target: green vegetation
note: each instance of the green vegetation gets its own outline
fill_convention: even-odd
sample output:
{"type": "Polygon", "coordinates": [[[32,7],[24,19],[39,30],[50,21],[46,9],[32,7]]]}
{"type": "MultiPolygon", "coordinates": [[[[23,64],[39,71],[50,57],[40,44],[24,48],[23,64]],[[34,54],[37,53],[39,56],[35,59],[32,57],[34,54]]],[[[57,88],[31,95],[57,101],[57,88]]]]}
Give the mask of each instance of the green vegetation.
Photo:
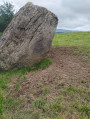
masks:
{"type": "Polygon", "coordinates": [[[47,86],[45,86],[43,90],[43,94],[46,95],[50,93],[50,88],[47,86]]]}
{"type": "MultiPolygon", "coordinates": [[[[28,79],[27,74],[29,73],[33,74],[35,70],[48,68],[51,63],[51,60],[47,59],[47,58],[43,60],[38,64],[31,68],[27,67],[18,68],[17,70],[5,71],[0,71],[0,119],[29,119],[27,118],[36,119],[67,119],[67,117],[70,119],[89,119],[90,117],[90,108],[89,104],[90,98],[90,91],[88,88],[88,81],[79,77],[75,77],[69,81],[67,80],[65,81],[63,80],[59,82],[58,83],[56,79],[54,83],[54,79],[50,80],[47,76],[47,81],[43,80],[44,78],[44,74],[43,77],[37,83],[36,81],[34,86],[35,86],[31,92],[30,97],[25,98],[26,94],[24,98],[22,95],[16,95],[22,93],[20,89],[21,88],[28,83],[31,79],[28,79]]],[[[86,56],[90,56],[89,54],[90,46],[90,32],[86,32],[84,33],[68,33],[56,34],[52,43],[53,47],[59,46],[64,47],[77,47],[78,51],[77,49],[78,54],[81,54],[86,56]]],[[[23,91],[27,90],[28,86],[23,91]]]]}
{"type": "Polygon", "coordinates": [[[0,32],[3,32],[8,25],[12,19],[14,15],[14,11],[13,8],[14,6],[10,3],[6,2],[2,5],[0,5],[0,32]]]}
{"type": "MultiPolygon", "coordinates": [[[[45,59],[40,62],[40,63],[35,65],[35,66],[31,68],[27,67],[18,68],[17,70],[12,70],[7,72],[5,71],[0,71],[0,119],[4,118],[2,117],[5,113],[6,112],[11,111],[9,110],[14,111],[20,109],[21,100],[19,98],[15,99],[17,98],[13,98],[13,96],[9,94],[11,93],[10,91],[14,89],[12,89],[10,90],[7,84],[11,82],[11,78],[14,76],[20,78],[20,81],[16,84],[15,89],[17,91],[18,91],[21,83],[26,79],[25,74],[26,74],[31,71],[34,71],[40,69],[44,69],[46,68],[52,63],[51,60],[50,60],[46,58],[45,59]],[[8,90],[8,94],[7,92],[8,90]]],[[[34,104],[37,106],[39,105],[40,102],[40,107],[43,103],[38,101],[34,104]]]]}
{"type": "Polygon", "coordinates": [[[1,31],[0,33],[0,37],[2,35],[1,31]]]}
{"type": "MultiPolygon", "coordinates": [[[[79,91],[80,89],[73,86],[72,87],[70,86],[64,86],[63,88],[59,89],[57,89],[58,94],[59,95],[55,97],[51,97],[54,99],[50,99],[50,94],[49,94],[45,96],[44,94],[44,97],[42,92],[41,96],[37,99],[35,99],[34,103],[34,107],[33,105],[32,110],[37,110],[38,118],[39,119],[67,119],[67,117],[68,115],[70,119],[72,119],[74,115],[76,118],[74,119],[89,119],[90,117],[90,106],[85,103],[87,102],[82,95],[83,94],[87,94],[89,95],[87,91],[83,91],[82,89],[80,93],[79,91]]],[[[36,113],[35,112],[34,118],[36,117],[36,113]]],[[[90,100],[90,95],[89,98],[90,100]]]]}
{"type": "Polygon", "coordinates": [[[40,109],[45,105],[46,101],[44,100],[37,100],[34,102],[34,106],[37,108],[41,108],[40,109]]]}
{"type": "Polygon", "coordinates": [[[52,45],[54,47],[58,46],[65,47],[76,47],[77,49],[78,50],[73,53],[75,54],[79,54],[89,56],[90,59],[90,32],[78,32],[76,33],[56,33],[54,37],[54,39],[52,45]]]}

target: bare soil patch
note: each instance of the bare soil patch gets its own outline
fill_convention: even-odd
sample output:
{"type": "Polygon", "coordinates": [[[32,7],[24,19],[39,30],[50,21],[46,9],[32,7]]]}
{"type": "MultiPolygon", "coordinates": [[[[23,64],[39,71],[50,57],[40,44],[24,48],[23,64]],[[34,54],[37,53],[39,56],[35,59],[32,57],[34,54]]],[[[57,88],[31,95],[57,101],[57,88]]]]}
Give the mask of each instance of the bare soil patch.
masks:
{"type": "MultiPolygon", "coordinates": [[[[59,96],[61,96],[63,100],[62,103],[62,104],[67,105],[67,110],[75,101],[76,100],[80,99],[81,101],[81,103],[89,105],[89,103],[88,99],[82,98],[83,97],[79,94],[82,94],[82,90],[85,91],[90,91],[89,89],[90,87],[90,62],[88,61],[83,62],[80,56],[76,55],[74,55],[75,48],[65,48],[60,47],[56,48],[52,48],[47,57],[52,60],[52,64],[47,68],[43,70],[41,69],[37,71],[31,72],[29,74],[25,75],[25,80],[22,81],[18,90],[14,90],[12,93],[14,97],[19,97],[24,98],[25,101],[22,106],[23,108],[27,108],[27,107],[31,109],[33,101],[40,98],[41,97],[46,98],[46,94],[45,93],[49,93],[48,94],[48,100],[51,102],[59,96]],[[70,94],[70,96],[67,91],[65,95],[65,89],[74,91],[75,95],[74,94],[70,94]],[[46,92],[45,91],[45,87],[47,90],[46,92]],[[71,88],[69,87],[73,87],[73,89],[71,88]],[[82,89],[81,91],[79,90],[82,89]],[[77,92],[80,91],[79,93],[77,92]],[[47,88],[48,86],[48,89],[47,88]],[[67,88],[68,87],[70,88],[67,88]]],[[[77,119],[78,115],[76,113],[72,115],[76,115],[75,117],[70,115],[70,112],[67,112],[65,116],[69,118],[67,119],[77,119]]],[[[18,78],[15,79],[17,80],[12,80],[12,82],[10,84],[11,87],[15,87],[17,83],[18,83],[20,79],[18,78]]]]}

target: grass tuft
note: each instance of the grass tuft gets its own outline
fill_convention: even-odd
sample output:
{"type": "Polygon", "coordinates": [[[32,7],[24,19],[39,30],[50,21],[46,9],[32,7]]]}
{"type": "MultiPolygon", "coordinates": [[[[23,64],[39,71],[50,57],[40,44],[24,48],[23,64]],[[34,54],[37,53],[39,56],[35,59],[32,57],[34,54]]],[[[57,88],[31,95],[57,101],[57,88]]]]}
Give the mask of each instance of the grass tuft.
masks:
{"type": "Polygon", "coordinates": [[[34,106],[37,108],[41,108],[46,104],[46,100],[37,100],[34,102],[34,106]]]}

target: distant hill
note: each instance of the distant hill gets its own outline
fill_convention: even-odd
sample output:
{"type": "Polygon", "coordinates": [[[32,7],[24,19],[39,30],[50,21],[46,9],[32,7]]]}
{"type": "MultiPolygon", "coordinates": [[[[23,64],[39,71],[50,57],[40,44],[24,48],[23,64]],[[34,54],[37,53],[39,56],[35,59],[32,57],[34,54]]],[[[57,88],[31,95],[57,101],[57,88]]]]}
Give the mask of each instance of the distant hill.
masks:
{"type": "Polygon", "coordinates": [[[60,29],[56,29],[56,33],[65,33],[78,32],[82,32],[80,31],[70,30],[60,29]]]}

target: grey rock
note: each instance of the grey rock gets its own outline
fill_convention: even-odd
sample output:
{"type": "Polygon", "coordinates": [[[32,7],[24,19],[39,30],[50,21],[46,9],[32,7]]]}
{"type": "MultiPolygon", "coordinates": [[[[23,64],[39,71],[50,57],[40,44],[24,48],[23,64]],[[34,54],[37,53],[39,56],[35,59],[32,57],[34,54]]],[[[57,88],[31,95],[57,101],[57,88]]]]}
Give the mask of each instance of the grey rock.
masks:
{"type": "Polygon", "coordinates": [[[50,49],[53,37],[54,37],[54,33],[55,33],[58,22],[58,18],[53,13],[49,11],[45,8],[35,5],[29,2],[17,12],[13,19],[4,32],[0,39],[0,69],[2,69],[7,70],[24,66],[28,66],[30,67],[34,65],[42,60],[50,49]]]}

